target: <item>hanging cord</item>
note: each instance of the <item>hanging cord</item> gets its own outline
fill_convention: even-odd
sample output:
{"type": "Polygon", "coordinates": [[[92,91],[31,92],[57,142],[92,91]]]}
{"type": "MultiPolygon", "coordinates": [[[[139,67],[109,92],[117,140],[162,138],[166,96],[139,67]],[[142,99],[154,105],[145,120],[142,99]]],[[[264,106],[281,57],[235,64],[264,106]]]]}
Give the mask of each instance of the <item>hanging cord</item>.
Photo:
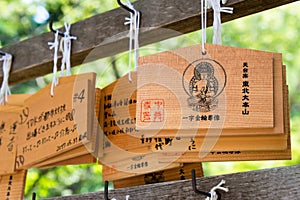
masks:
{"type": "Polygon", "coordinates": [[[50,93],[51,96],[54,96],[54,87],[57,86],[58,82],[58,80],[56,76],[57,72],[57,66],[58,48],[59,44],[58,37],[59,33],[57,30],[55,33],[55,37],[54,42],[48,42],[49,48],[52,49],[54,48],[54,52],[53,65],[53,75],[51,88],[50,93]]]}
{"type": "MultiPolygon", "coordinates": [[[[220,4],[220,0],[201,0],[201,18],[202,38],[202,54],[205,55],[206,53],[205,47],[206,39],[207,18],[207,9],[211,7],[212,7],[214,11],[213,30],[213,44],[222,44],[221,35],[221,14],[219,13],[223,12],[232,14],[233,12],[233,8],[229,7],[221,7],[220,4]]],[[[223,0],[222,2],[225,3],[227,2],[223,0]]]]}
{"type": "Polygon", "coordinates": [[[139,40],[138,42],[139,35],[140,19],[140,15],[139,11],[136,10],[130,2],[131,1],[127,1],[127,4],[126,4],[130,9],[134,11],[134,14],[130,12],[130,18],[127,17],[126,16],[124,25],[130,25],[129,36],[129,71],[128,78],[130,82],[132,81],[131,72],[132,53],[132,46],[134,46],[134,71],[137,71],[138,66],[139,48],[139,40]]]}
{"type": "Polygon", "coordinates": [[[216,186],[211,189],[209,193],[211,194],[211,197],[207,197],[206,200],[218,200],[218,196],[216,192],[216,190],[222,190],[226,192],[230,191],[229,190],[229,189],[221,186],[225,184],[225,180],[221,180],[221,182],[216,186]]]}
{"type": "Polygon", "coordinates": [[[231,14],[233,13],[233,8],[231,7],[221,7],[220,4],[220,0],[210,0],[211,5],[214,11],[213,29],[213,44],[222,44],[221,33],[221,12],[223,12],[231,14]]]}
{"type": "Polygon", "coordinates": [[[0,104],[3,105],[6,103],[4,102],[8,102],[8,95],[12,94],[11,93],[10,89],[8,84],[9,74],[11,67],[12,59],[12,55],[7,53],[5,53],[0,60],[1,61],[3,61],[3,66],[2,64],[3,72],[3,78],[2,85],[0,91],[0,104]]]}
{"type": "Polygon", "coordinates": [[[71,50],[71,41],[72,39],[75,40],[78,38],[74,36],[69,35],[71,34],[70,33],[71,24],[64,23],[66,24],[64,24],[66,30],[64,34],[64,36],[61,40],[60,47],[60,51],[62,52],[63,58],[62,56],[61,70],[60,77],[62,77],[64,73],[65,67],[66,69],[66,76],[70,76],[71,74],[71,64],[70,60],[71,50]]]}
{"type": "Polygon", "coordinates": [[[207,20],[207,0],[201,0],[201,21],[202,37],[202,55],[205,55],[206,53],[205,46],[206,40],[206,36],[207,20]]]}

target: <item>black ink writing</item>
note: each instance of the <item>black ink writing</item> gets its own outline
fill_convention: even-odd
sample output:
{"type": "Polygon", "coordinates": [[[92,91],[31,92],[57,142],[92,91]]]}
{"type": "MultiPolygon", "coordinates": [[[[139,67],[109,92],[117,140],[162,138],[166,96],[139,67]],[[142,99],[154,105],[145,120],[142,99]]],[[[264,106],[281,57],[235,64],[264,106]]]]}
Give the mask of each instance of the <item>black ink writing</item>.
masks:
{"type": "Polygon", "coordinates": [[[73,101],[74,103],[77,102],[78,99],[81,104],[85,97],[84,95],[85,93],[85,89],[84,89],[79,93],[75,93],[73,97],[73,101]]]}
{"type": "Polygon", "coordinates": [[[237,155],[242,153],[240,152],[242,151],[213,151],[209,153],[212,155],[232,155],[237,154],[237,155]]]}
{"type": "Polygon", "coordinates": [[[247,62],[245,62],[243,63],[243,67],[242,80],[243,78],[242,87],[242,115],[249,115],[250,111],[249,113],[250,102],[249,104],[250,98],[250,86],[248,78],[249,78],[249,67],[247,62]]]}
{"type": "Polygon", "coordinates": [[[31,152],[32,151],[36,149],[40,148],[40,146],[50,142],[53,141],[58,140],[56,139],[61,138],[67,136],[71,134],[76,133],[77,128],[77,124],[74,124],[72,128],[66,127],[63,128],[58,131],[57,131],[51,135],[44,137],[43,137],[35,142],[36,143],[25,145],[23,148],[23,153],[31,152]]]}
{"type": "Polygon", "coordinates": [[[185,173],[182,165],[179,170],[180,179],[183,180],[185,180],[185,173]]]}
{"type": "Polygon", "coordinates": [[[220,115],[188,115],[190,116],[186,116],[182,117],[182,119],[192,121],[190,122],[195,121],[219,121],[220,119],[220,115]]]}
{"type": "Polygon", "coordinates": [[[196,148],[195,140],[192,138],[191,137],[190,142],[191,143],[188,148],[189,151],[197,149],[196,148]]]}
{"type": "Polygon", "coordinates": [[[35,116],[27,121],[27,128],[31,128],[35,126],[39,123],[47,121],[49,118],[53,118],[54,116],[59,115],[66,111],[66,109],[67,109],[65,104],[58,106],[55,108],[50,109],[50,110],[45,112],[41,112],[38,116],[35,116]]]}
{"type": "Polygon", "coordinates": [[[124,106],[128,106],[132,104],[136,104],[137,102],[137,100],[135,99],[128,98],[117,100],[113,100],[115,101],[111,102],[112,98],[112,95],[105,95],[104,98],[105,103],[104,106],[104,110],[112,108],[120,107],[124,106]]]}
{"type": "Polygon", "coordinates": [[[53,121],[51,121],[45,124],[39,125],[41,126],[34,128],[31,132],[30,130],[27,134],[26,140],[29,140],[38,136],[39,135],[44,133],[55,127],[60,125],[64,123],[69,121],[73,121],[74,119],[75,111],[73,108],[72,111],[65,114],[64,116],[60,117],[59,117],[53,121]]]}
{"type": "Polygon", "coordinates": [[[17,156],[16,157],[16,168],[19,168],[24,165],[25,159],[23,155],[19,155],[17,156]]]}
{"type": "Polygon", "coordinates": [[[150,138],[152,137],[145,138],[143,134],[141,138],[141,140],[140,138],[142,144],[149,144],[154,143],[155,145],[155,149],[158,150],[163,150],[165,146],[172,146],[172,142],[174,138],[167,137],[163,138],[162,137],[158,137],[150,138]]]}
{"type": "Polygon", "coordinates": [[[27,120],[29,116],[29,109],[27,106],[26,109],[25,107],[19,115],[19,122],[17,123],[22,124],[26,123],[27,120]]]}
{"type": "Polygon", "coordinates": [[[108,95],[104,95],[104,114],[103,131],[106,136],[110,135],[127,134],[138,132],[137,131],[135,127],[136,122],[136,118],[127,117],[121,118],[116,118],[118,117],[116,112],[115,112],[114,108],[121,107],[127,107],[130,105],[136,104],[136,99],[127,98],[114,100],[111,94],[106,94],[108,95]]]}
{"type": "Polygon", "coordinates": [[[76,144],[82,141],[87,138],[87,132],[86,132],[82,134],[78,134],[80,135],[71,139],[69,139],[69,141],[63,143],[57,146],[57,150],[56,151],[58,152],[62,150],[63,150],[68,147],[76,144]]]}
{"type": "Polygon", "coordinates": [[[10,194],[12,186],[13,177],[14,176],[10,175],[8,183],[7,192],[6,196],[6,200],[9,200],[10,198],[10,194]]]}
{"type": "Polygon", "coordinates": [[[2,121],[0,123],[0,134],[2,134],[5,130],[5,123],[6,122],[2,121]]]}
{"type": "Polygon", "coordinates": [[[145,168],[149,166],[148,161],[143,161],[145,162],[141,162],[132,164],[128,167],[126,168],[132,170],[143,168],[145,168]]]}

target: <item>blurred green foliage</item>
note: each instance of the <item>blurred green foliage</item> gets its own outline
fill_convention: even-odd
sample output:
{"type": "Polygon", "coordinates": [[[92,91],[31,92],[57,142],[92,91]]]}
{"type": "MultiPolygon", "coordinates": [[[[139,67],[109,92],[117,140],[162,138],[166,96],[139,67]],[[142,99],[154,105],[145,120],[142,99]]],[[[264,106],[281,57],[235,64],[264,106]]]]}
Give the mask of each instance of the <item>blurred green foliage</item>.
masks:
{"type": "MultiPolygon", "coordinates": [[[[236,162],[225,162],[203,163],[206,176],[281,166],[285,166],[300,163],[300,91],[300,69],[298,65],[300,61],[300,42],[298,38],[300,34],[300,1],[291,4],[222,24],[223,33],[222,37],[224,45],[283,53],[283,62],[287,67],[287,78],[290,93],[292,149],[293,159],[288,161],[258,161],[236,162]]],[[[72,0],[1,0],[0,5],[1,9],[0,18],[0,45],[5,46],[42,33],[48,31],[47,22],[50,13],[55,13],[54,27],[62,27],[64,21],[72,23],[109,10],[118,7],[116,1],[72,0]]],[[[94,164],[86,164],[82,165],[66,166],[47,169],[31,169],[28,173],[25,193],[26,199],[30,199],[32,192],[37,192],[39,197],[49,197],[91,192],[102,190],[103,186],[101,179],[101,166],[94,164]]],[[[103,87],[128,72],[128,54],[127,52],[76,67],[71,70],[74,74],[92,71],[97,72],[97,87],[103,87]]],[[[201,39],[201,30],[178,37],[167,40],[141,48],[141,55],[153,54],[162,51],[200,43],[201,39]]],[[[53,74],[49,74],[11,87],[13,93],[34,93],[51,81],[53,74]]],[[[212,35],[212,30],[208,28],[208,42],[210,43],[212,35]]]]}

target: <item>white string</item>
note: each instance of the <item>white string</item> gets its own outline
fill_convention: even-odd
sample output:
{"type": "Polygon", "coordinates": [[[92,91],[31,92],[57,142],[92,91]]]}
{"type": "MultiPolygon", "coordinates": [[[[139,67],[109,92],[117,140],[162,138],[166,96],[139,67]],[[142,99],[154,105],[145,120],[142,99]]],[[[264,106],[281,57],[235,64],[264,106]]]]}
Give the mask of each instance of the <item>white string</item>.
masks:
{"type": "Polygon", "coordinates": [[[223,12],[232,14],[233,12],[233,8],[231,7],[221,7],[220,4],[220,0],[210,0],[211,5],[214,11],[213,29],[213,44],[222,44],[221,33],[221,14],[219,13],[223,12]]]}
{"type": "MultiPolygon", "coordinates": [[[[201,0],[201,19],[202,39],[202,53],[203,55],[206,54],[205,46],[206,40],[207,17],[207,9],[211,7],[212,7],[214,11],[213,30],[213,44],[222,44],[221,35],[221,14],[219,13],[223,12],[232,14],[233,12],[233,8],[229,7],[221,7],[220,4],[220,0],[201,0]]],[[[224,4],[228,1],[226,0],[222,0],[222,3],[224,4]]]]}
{"type": "Polygon", "coordinates": [[[134,71],[137,71],[138,66],[139,48],[139,40],[138,42],[139,34],[140,18],[140,14],[133,6],[130,2],[131,1],[127,1],[127,6],[134,11],[134,13],[133,15],[130,11],[130,18],[126,17],[125,16],[125,21],[124,25],[130,25],[129,36],[129,66],[128,64],[129,69],[128,78],[130,82],[132,81],[131,72],[132,53],[132,46],[134,46],[134,71]]]}
{"type": "Polygon", "coordinates": [[[61,39],[60,50],[62,52],[63,58],[62,56],[61,70],[60,77],[63,76],[65,68],[66,68],[66,76],[70,76],[71,74],[71,64],[70,60],[71,50],[71,41],[72,39],[76,40],[77,38],[74,36],[70,36],[70,32],[71,24],[69,24],[65,23],[64,26],[65,26],[65,30],[64,37],[61,39]]]}
{"type": "Polygon", "coordinates": [[[207,0],[201,0],[201,21],[202,37],[202,54],[206,54],[205,46],[206,40],[206,35],[207,19],[207,0]]]}
{"type": "Polygon", "coordinates": [[[54,94],[54,87],[57,86],[58,82],[58,80],[56,76],[57,72],[57,62],[59,42],[58,39],[58,33],[60,32],[56,31],[55,36],[54,42],[48,42],[49,48],[52,49],[54,48],[54,52],[53,65],[53,74],[52,83],[50,91],[50,95],[53,96],[54,94]]]}
{"type": "Polygon", "coordinates": [[[221,180],[221,182],[216,186],[211,189],[209,193],[211,194],[211,197],[207,197],[206,200],[217,200],[218,198],[218,194],[217,196],[216,190],[222,190],[226,192],[230,191],[229,190],[228,188],[224,187],[221,186],[225,184],[225,180],[221,180]]]}
{"type": "Polygon", "coordinates": [[[0,61],[3,61],[2,67],[3,71],[3,78],[2,85],[0,91],[0,104],[3,105],[4,105],[5,102],[8,102],[8,95],[12,94],[11,93],[8,83],[10,68],[11,70],[12,56],[13,55],[6,53],[5,54],[1,59],[0,57],[0,61]]]}

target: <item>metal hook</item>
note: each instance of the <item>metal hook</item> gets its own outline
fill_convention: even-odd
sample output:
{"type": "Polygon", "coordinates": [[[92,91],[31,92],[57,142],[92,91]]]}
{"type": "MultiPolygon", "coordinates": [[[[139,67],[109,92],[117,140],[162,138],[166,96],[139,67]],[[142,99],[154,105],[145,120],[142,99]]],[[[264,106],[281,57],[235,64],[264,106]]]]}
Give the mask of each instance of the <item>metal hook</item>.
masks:
{"type": "Polygon", "coordinates": [[[32,200],[36,200],[36,193],[34,191],[32,194],[32,200]]]}
{"type": "Polygon", "coordinates": [[[6,54],[6,53],[0,50],[0,55],[1,55],[5,56],[6,54]]]}
{"type": "Polygon", "coordinates": [[[210,193],[201,191],[197,189],[196,182],[196,174],[195,169],[193,169],[191,170],[192,178],[192,187],[194,192],[198,194],[204,195],[208,197],[211,197],[211,194],[210,193]]]}
{"type": "Polygon", "coordinates": [[[53,29],[53,24],[54,16],[52,13],[50,16],[49,25],[49,29],[54,33],[56,33],[58,31],[58,34],[63,37],[64,37],[64,33],[60,32],[61,31],[56,30],[53,29]]]}
{"type": "Polygon", "coordinates": [[[105,181],[104,192],[104,200],[110,200],[108,197],[108,181],[105,181]]]}
{"type": "MultiPolygon", "coordinates": [[[[135,11],[127,6],[123,4],[122,4],[121,0],[117,0],[118,4],[124,9],[128,11],[134,15],[135,13],[135,11]]],[[[142,14],[139,10],[138,12],[140,16],[140,20],[142,18],[142,14]]],[[[140,22],[139,25],[140,26],[141,26],[140,22]]]]}
{"type": "Polygon", "coordinates": [[[134,10],[133,10],[127,6],[123,4],[122,4],[121,0],[117,0],[117,1],[120,6],[133,14],[135,13],[134,10]]]}

